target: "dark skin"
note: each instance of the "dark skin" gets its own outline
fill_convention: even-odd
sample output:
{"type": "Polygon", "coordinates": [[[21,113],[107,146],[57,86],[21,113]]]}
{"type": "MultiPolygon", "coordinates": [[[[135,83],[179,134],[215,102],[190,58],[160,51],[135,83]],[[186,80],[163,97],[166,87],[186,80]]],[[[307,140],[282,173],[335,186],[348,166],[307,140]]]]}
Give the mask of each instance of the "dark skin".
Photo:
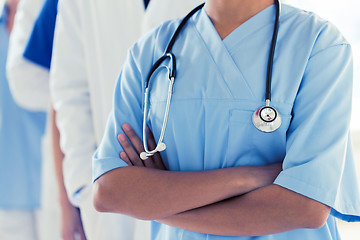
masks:
{"type": "MultiPolygon", "coordinates": [[[[249,166],[224,168],[214,170],[185,172],[163,170],[146,167],[148,163],[142,163],[134,153],[141,153],[141,141],[135,137],[132,128],[127,124],[123,124],[122,129],[136,150],[130,150],[130,144],[126,146],[126,138],[120,134],[120,142],[123,146],[126,154],[119,153],[133,164],[129,166],[107,172],[97,179],[94,185],[94,200],[95,206],[98,211],[123,213],[140,219],[153,220],[172,226],[196,232],[227,236],[254,236],[265,235],[289,231],[302,228],[319,228],[324,225],[330,213],[330,208],[324,204],[272,183],[281,170],[281,166],[275,165],[253,167],[249,166]]],[[[221,39],[226,38],[234,29],[265,8],[273,4],[273,0],[207,0],[204,8],[221,39]]],[[[185,162],[192,159],[184,159],[185,162]]]]}
{"type": "MultiPolygon", "coordinates": [[[[292,201],[299,205],[296,207],[311,207],[316,212],[318,206],[323,204],[315,202],[315,205],[310,204],[307,198],[290,191],[279,192],[277,189],[282,188],[269,183],[268,186],[248,193],[244,195],[222,201],[206,206],[187,211],[157,220],[159,222],[189,230],[207,233],[232,236],[239,235],[237,228],[240,228],[244,235],[258,235],[259,233],[268,234],[269,229],[262,230],[258,226],[254,230],[254,224],[259,224],[257,221],[249,223],[247,218],[245,222],[242,214],[254,214],[254,210],[260,218],[268,219],[269,222],[263,225],[276,226],[281,231],[286,231],[296,218],[297,211],[288,211],[285,216],[281,216],[283,207],[294,207],[292,201]],[[290,198],[291,202],[284,202],[273,205],[266,200],[259,200],[264,193],[274,198],[281,199],[281,197],[286,197],[290,198]],[[284,222],[289,222],[279,227],[277,223],[271,224],[271,219],[283,217],[284,222]],[[227,223],[230,227],[226,227],[220,230],[216,229],[219,221],[227,223]],[[275,211],[271,211],[267,210],[270,204],[275,211]],[[238,209],[240,205],[244,205],[244,209],[238,209]]],[[[125,134],[119,134],[118,139],[125,152],[120,152],[120,157],[130,166],[152,168],[162,170],[166,170],[162,161],[160,154],[158,153],[144,161],[139,158],[139,154],[144,151],[142,141],[127,123],[124,129],[125,134]]],[[[149,149],[154,149],[156,145],[154,138],[150,130],[147,128],[148,143],[149,149]]],[[[314,217],[312,214],[306,214],[302,224],[306,227],[310,219],[314,217]]],[[[327,217],[329,209],[325,206],[323,214],[327,217]]],[[[310,228],[314,226],[309,225],[310,228]]]]}
{"type": "MultiPolygon", "coordinates": [[[[130,166],[135,166],[151,168],[162,170],[167,170],[162,160],[160,153],[158,152],[144,161],[140,159],[139,154],[144,151],[142,140],[138,137],[132,129],[129,131],[127,131],[128,136],[124,134],[119,134],[118,137],[119,142],[122,146],[125,151],[120,153],[120,158],[126,162],[130,166]],[[127,136],[130,139],[131,143],[129,142],[127,136]]],[[[149,149],[153,149],[157,146],[153,135],[148,126],[146,130],[147,132],[147,140],[149,149]]]]}

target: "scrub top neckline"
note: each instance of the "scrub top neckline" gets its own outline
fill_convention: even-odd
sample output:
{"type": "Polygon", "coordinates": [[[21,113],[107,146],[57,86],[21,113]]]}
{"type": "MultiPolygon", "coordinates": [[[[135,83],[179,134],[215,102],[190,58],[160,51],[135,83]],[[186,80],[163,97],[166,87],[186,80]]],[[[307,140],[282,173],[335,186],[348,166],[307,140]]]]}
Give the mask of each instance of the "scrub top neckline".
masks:
{"type": "Polygon", "coordinates": [[[217,67],[218,70],[221,74],[226,84],[231,97],[238,99],[251,99],[253,100],[255,96],[243,74],[236,62],[234,60],[226,46],[223,41],[220,37],[207,14],[204,9],[200,9],[202,10],[191,18],[191,23],[193,23],[195,31],[198,33],[204,44],[204,46],[212,59],[217,67]],[[234,90],[239,88],[244,90],[241,93],[234,90]]]}
{"type": "Polygon", "coordinates": [[[274,4],[264,9],[253,16],[239,26],[228,35],[223,41],[228,50],[230,51],[236,46],[244,39],[254,33],[258,31],[264,27],[269,26],[271,27],[271,35],[269,35],[269,44],[271,44],[271,40],[275,21],[276,8],[274,4]]]}
{"type": "MultiPolygon", "coordinates": [[[[275,21],[275,14],[276,10],[274,4],[267,7],[256,14],[243,23],[230,33],[226,38],[222,39],[220,37],[211,20],[203,8],[200,13],[199,19],[205,26],[208,25],[207,29],[211,29],[215,34],[212,34],[212,38],[217,35],[218,40],[219,38],[230,52],[233,47],[237,46],[243,39],[257,31],[262,28],[270,24],[272,27],[275,21]]],[[[269,44],[271,41],[271,36],[269,36],[269,44]]],[[[209,32],[205,33],[209,35],[209,32]]]]}

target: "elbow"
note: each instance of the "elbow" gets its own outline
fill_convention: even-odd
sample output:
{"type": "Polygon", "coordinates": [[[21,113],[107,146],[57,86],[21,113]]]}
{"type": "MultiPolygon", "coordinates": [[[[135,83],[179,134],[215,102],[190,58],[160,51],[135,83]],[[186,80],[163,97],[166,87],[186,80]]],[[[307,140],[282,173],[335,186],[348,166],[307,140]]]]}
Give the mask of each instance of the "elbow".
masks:
{"type": "Polygon", "coordinates": [[[110,212],[112,211],[111,204],[109,198],[109,194],[107,189],[105,185],[101,179],[98,179],[93,185],[93,204],[96,211],[101,212],[110,212]]]}
{"type": "Polygon", "coordinates": [[[123,200],[111,195],[111,191],[110,190],[101,179],[101,176],[100,179],[96,180],[93,186],[93,204],[96,211],[100,212],[117,213],[126,215],[142,220],[155,220],[155,218],[151,216],[132,207],[128,202],[122,201],[123,200]]]}
{"type": "Polygon", "coordinates": [[[303,218],[304,220],[304,224],[305,228],[313,229],[317,229],[322,228],[325,224],[330,214],[331,208],[321,203],[311,200],[312,202],[310,207],[308,207],[306,213],[303,218]]]}
{"type": "Polygon", "coordinates": [[[107,212],[118,213],[130,216],[138,219],[145,220],[154,220],[159,218],[158,214],[152,207],[146,206],[142,200],[142,198],[135,194],[134,197],[134,186],[131,186],[131,184],[116,184],[119,182],[126,182],[125,179],[129,179],[129,176],[133,175],[132,169],[128,168],[124,168],[111,171],[103,175],[97,179],[93,185],[93,204],[96,211],[101,212],[107,212]],[[122,175],[117,173],[122,170],[122,175]],[[128,172],[130,175],[127,175],[128,172]]]}

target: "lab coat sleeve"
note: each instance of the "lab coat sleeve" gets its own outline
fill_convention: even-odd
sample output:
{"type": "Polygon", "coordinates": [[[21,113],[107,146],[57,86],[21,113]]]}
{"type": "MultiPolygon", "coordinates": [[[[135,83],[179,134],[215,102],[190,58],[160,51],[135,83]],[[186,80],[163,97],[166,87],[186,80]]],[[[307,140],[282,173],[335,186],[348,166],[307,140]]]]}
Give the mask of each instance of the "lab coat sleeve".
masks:
{"type": "Polygon", "coordinates": [[[321,34],[318,39],[307,65],[293,108],[293,117],[287,133],[287,142],[286,155],[283,165],[283,170],[274,183],[306,196],[331,207],[333,215],[347,221],[359,220],[360,211],[359,194],[354,168],[354,164],[349,137],[349,131],[351,112],[353,73],[351,47],[346,43],[333,44],[322,49],[318,49],[326,39],[331,39],[325,34],[321,34]]]}
{"type": "Polygon", "coordinates": [[[44,111],[48,109],[50,100],[49,87],[49,74],[48,70],[23,58],[23,53],[28,40],[36,18],[43,2],[42,0],[22,0],[18,6],[13,30],[10,36],[9,49],[6,68],[8,80],[13,97],[18,104],[27,109],[37,111],[44,111]]]}
{"type": "Polygon", "coordinates": [[[50,75],[50,92],[56,114],[56,121],[61,135],[60,144],[65,156],[63,162],[63,169],[64,181],[70,201],[75,205],[79,204],[75,199],[76,194],[83,188],[91,184],[91,159],[96,147],[96,143],[93,124],[86,67],[86,60],[84,56],[81,21],[81,8],[79,1],[67,0],[59,1],[54,37],[53,50],[50,75]]]}

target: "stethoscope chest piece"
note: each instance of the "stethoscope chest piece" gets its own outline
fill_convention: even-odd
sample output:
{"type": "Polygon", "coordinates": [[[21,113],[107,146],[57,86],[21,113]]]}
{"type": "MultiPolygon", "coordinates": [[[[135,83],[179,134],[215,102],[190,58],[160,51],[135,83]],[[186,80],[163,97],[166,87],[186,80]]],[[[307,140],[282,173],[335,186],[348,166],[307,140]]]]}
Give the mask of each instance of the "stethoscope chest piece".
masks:
{"type": "Polygon", "coordinates": [[[254,126],[259,130],[267,133],[272,132],[276,130],[280,127],[281,123],[281,117],[277,110],[274,108],[270,106],[263,106],[259,108],[253,113],[252,119],[254,126]]]}

